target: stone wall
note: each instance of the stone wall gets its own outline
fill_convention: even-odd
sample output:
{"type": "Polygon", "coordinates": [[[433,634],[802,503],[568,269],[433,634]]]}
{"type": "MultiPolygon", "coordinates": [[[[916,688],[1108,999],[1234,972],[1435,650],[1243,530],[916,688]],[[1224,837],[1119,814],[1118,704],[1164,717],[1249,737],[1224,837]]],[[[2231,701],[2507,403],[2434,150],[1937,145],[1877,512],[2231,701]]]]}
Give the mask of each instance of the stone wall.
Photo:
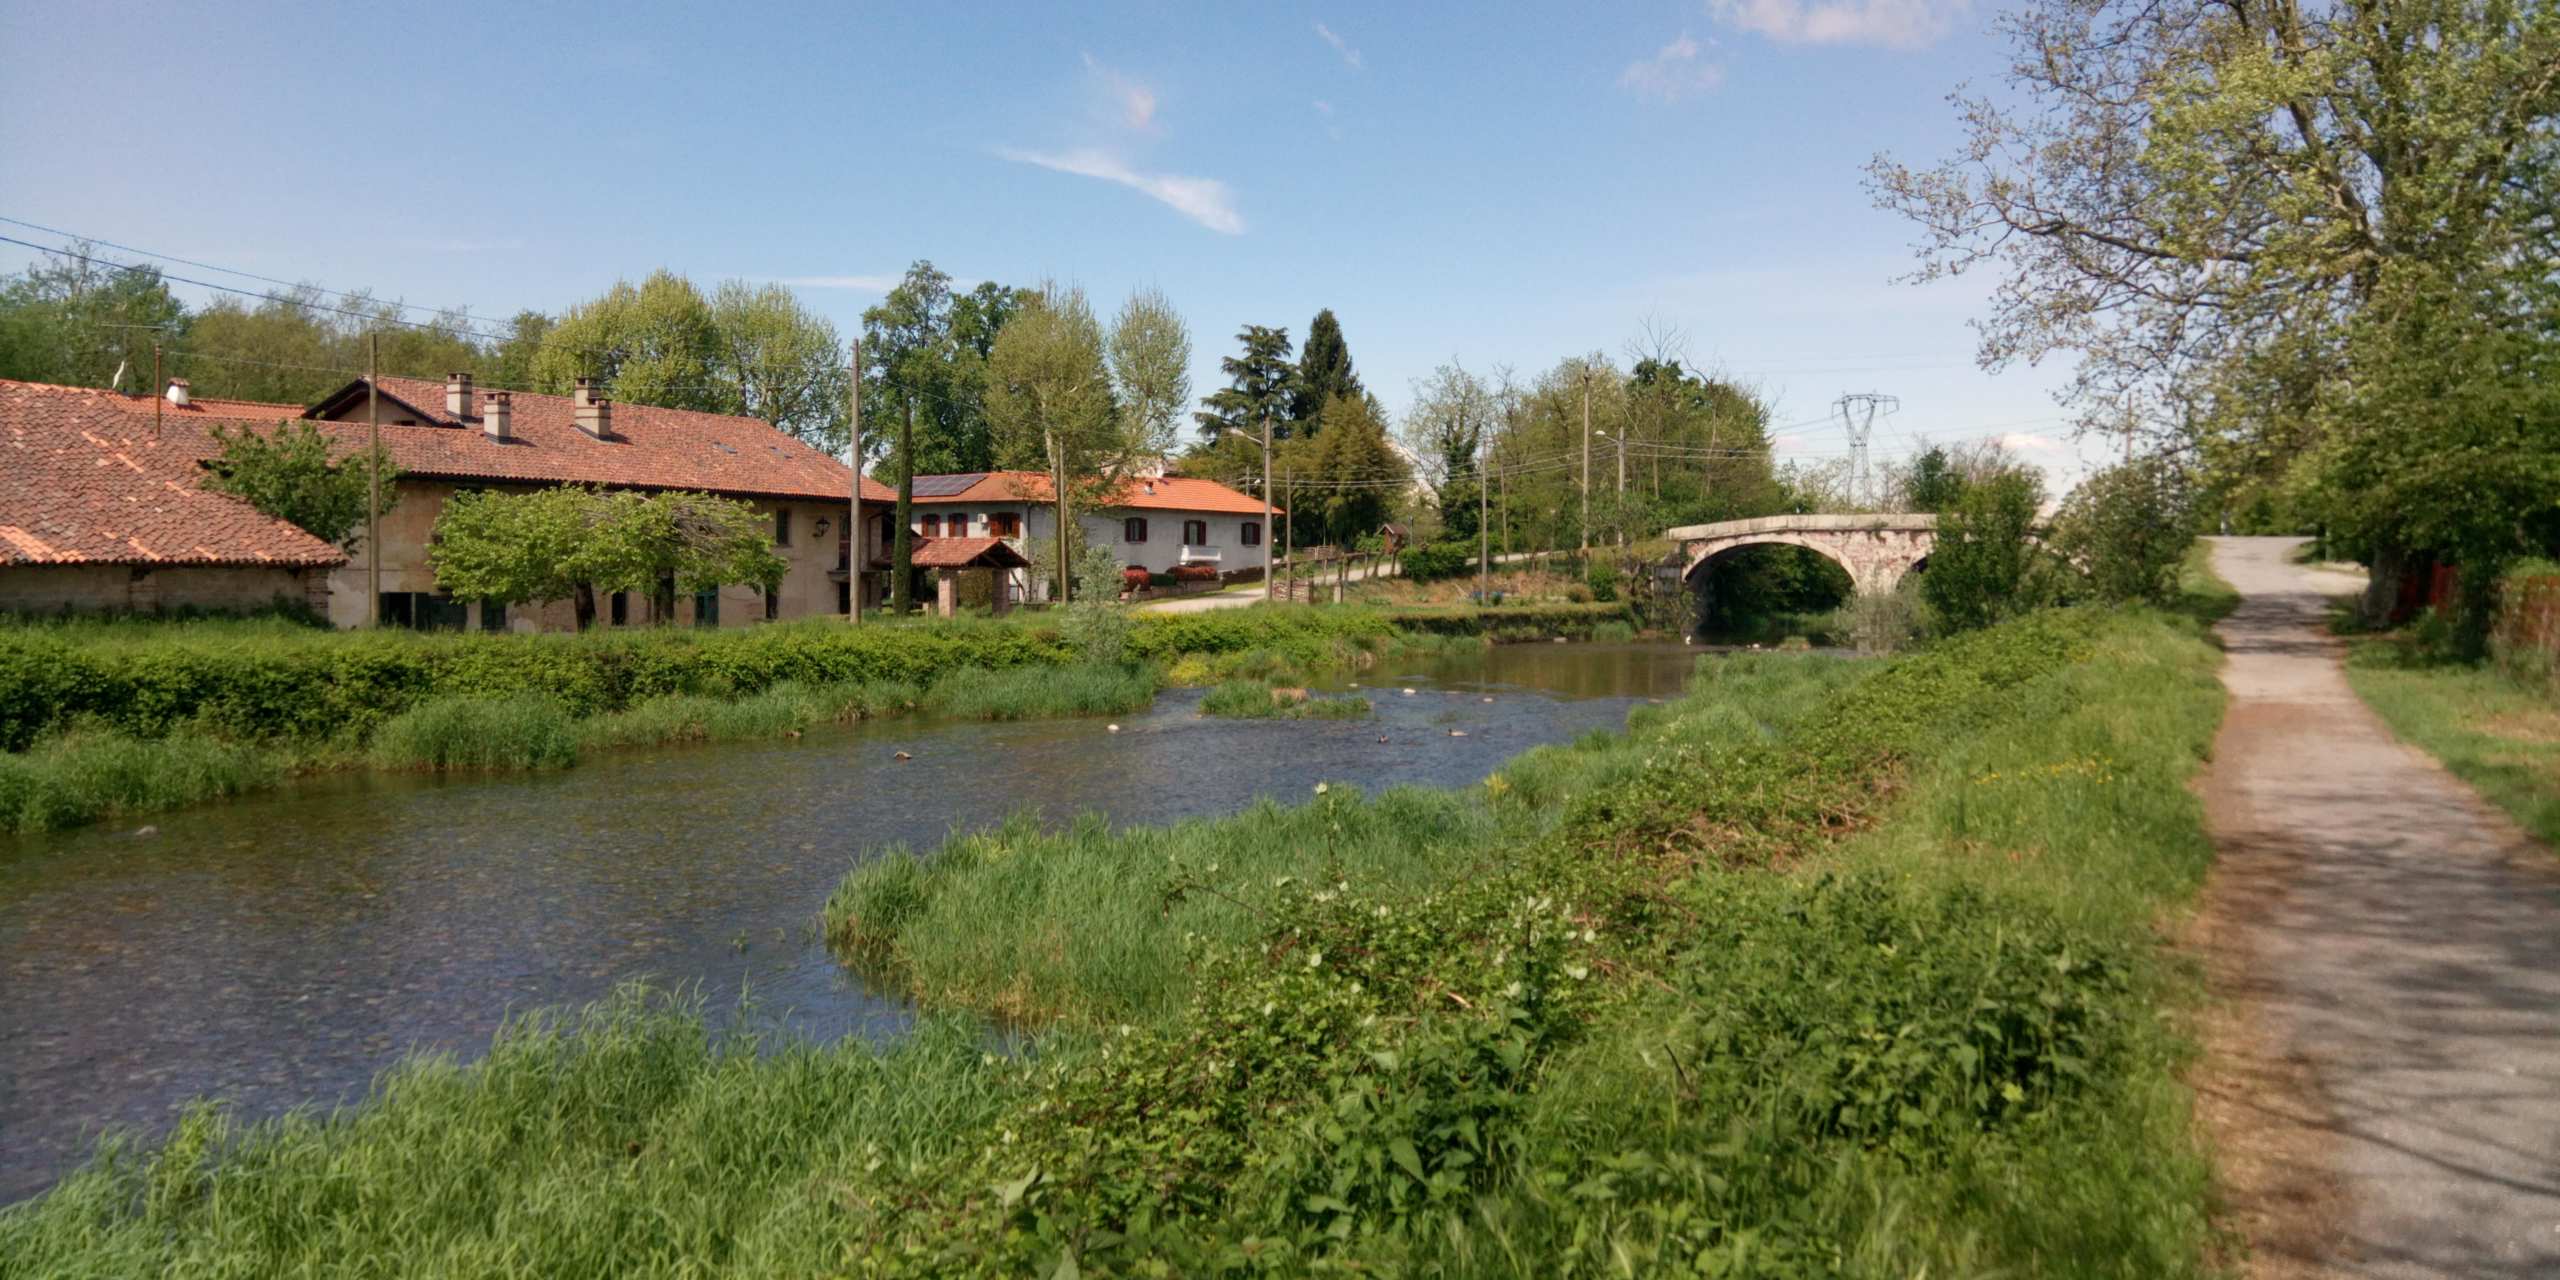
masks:
{"type": "Polygon", "coordinates": [[[213,612],[244,612],[284,602],[315,605],[310,588],[325,572],[254,566],[175,566],[155,568],[118,565],[37,565],[0,568],[0,612],[57,613],[147,613],[188,608],[213,612]]]}

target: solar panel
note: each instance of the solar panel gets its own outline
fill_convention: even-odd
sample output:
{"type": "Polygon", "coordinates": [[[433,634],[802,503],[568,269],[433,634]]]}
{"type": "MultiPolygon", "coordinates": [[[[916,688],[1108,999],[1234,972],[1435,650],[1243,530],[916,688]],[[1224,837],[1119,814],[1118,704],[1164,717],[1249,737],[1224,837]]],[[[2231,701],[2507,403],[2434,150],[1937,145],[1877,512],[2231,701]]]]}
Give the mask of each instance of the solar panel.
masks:
{"type": "Polygon", "coordinates": [[[941,475],[921,475],[914,477],[913,494],[917,497],[948,497],[964,492],[985,478],[985,472],[941,475]]]}

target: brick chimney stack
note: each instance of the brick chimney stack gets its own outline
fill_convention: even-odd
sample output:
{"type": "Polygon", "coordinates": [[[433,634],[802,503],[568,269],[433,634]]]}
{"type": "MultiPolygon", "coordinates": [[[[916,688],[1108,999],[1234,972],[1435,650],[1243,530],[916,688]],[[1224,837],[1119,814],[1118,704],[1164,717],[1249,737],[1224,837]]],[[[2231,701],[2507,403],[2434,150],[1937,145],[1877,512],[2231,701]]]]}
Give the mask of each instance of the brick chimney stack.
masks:
{"type": "Polygon", "coordinates": [[[576,407],[583,409],[588,407],[594,402],[596,390],[593,379],[579,376],[576,380],[573,395],[573,401],[576,407]]]}
{"type": "Polygon", "coordinates": [[[576,422],[579,429],[593,438],[600,440],[608,438],[611,430],[610,417],[611,400],[603,397],[592,397],[579,405],[575,410],[576,422]]]}
{"type": "Polygon", "coordinates": [[[511,439],[510,428],[511,396],[507,391],[492,391],[485,399],[482,417],[484,433],[491,440],[503,443],[511,439]]]}
{"type": "Polygon", "coordinates": [[[448,373],[446,384],[446,404],[448,417],[458,423],[465,422],[474,416],[473,376],[467,372],[448,373]]]}
{"type": "Polygon", "coordinates": [[[166,399],[169,404],[176,407],[185,407],[190,404],[191,386],[189,380],[182,378],[171,378],[167,384],[166,399]]]}

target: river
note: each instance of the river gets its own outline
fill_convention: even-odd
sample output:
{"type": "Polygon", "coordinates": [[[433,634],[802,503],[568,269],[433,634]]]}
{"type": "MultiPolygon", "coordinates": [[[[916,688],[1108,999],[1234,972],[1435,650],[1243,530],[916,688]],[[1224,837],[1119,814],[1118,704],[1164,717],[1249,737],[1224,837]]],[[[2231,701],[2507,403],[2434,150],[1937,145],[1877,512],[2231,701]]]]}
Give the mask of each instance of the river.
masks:
{"type": "Polygon", "coordinates": [[[1676,646],[1531,644],[1394,664],[1357,676],[1378,712],[1368,720],[1226,721],[1197,716],[1198,690],[1170,690],[1112,732],[1098,719],[990,724],[900,719],[816,732],[795,741],[613,753],[553,775],[462,779],[354,774],[310,780],[232,803],[42,837],[0,838],[0,1204],[37,1192],[78,1160],[105,1125],[157,1132],[189,1098],[214,1096],[252,1117],[359,1097],[371,1079],[411,1048],[476,1053],[511,1010],[591,1001],[627,979],[696,984],[725,1003],[749,991],[761,1016],[815,1038],[895,1036],[911,1010],[844,972],[815,933],[820,905],[848,868],[897,845],[929,849],[950,832],[1033,810],[1052,823],[1089,810],[1126,824],[1235,811],[1261,794],[1294,801],[1317,783],[1469,785],[1524,749],[1620,725],[1632,704],[1676,695],[1700,651],[1676,646]]]}

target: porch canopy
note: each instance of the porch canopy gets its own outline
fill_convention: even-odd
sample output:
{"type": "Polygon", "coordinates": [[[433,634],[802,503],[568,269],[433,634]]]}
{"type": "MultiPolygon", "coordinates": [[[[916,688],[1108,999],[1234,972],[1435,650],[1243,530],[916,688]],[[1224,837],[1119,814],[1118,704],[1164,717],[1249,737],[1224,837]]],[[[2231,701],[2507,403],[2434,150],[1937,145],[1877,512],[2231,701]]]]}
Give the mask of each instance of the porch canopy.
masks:
{"type": "MultiPolygon", "coordinates": [[[[956,613],[956,575],[963,570],[981,569],[1000,574],[1013,569],[1029,567],[1031,561],[1004,539],[993,537],[917,537],[911,546],[914,567],[934,570],[937,584],[937,612],[948,618],[956,613]]],[[[1000,585],[994,593],[995,608],[1000,612],[1007,606],[1006,596],[1000,585]]]]}

